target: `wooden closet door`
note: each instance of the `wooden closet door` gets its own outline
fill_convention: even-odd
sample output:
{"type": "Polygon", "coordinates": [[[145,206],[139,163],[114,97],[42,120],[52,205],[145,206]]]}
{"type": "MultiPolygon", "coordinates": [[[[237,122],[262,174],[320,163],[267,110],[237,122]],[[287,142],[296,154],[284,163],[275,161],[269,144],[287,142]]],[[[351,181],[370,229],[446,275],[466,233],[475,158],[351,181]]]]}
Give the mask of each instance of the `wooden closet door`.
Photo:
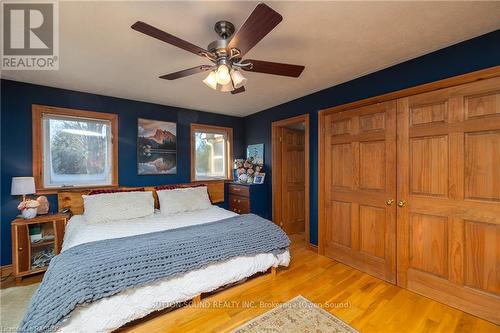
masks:
{"type": "Polygon", "coordinates": [[[398,199],[407,201],[398,211],[398,285],[500,324],[500,77],[414,96],[398,100],[398,199]]]}
{"type": "Polygon", "coordinates": [[[287,128],[282,128],[281,143],[281,150],[282,154],[281,163],[281,184],[282,198],[281,202],[282,206],[282,227],[287,234],[293,234],[305,231],[305,132],[298,130],[287,128]]]}
{"type": "Polygon", "coordinates": [[[324,236],[325,254],[330,257],[390,282],[395,282],[396,270],[395,264],[396,258],[395,250],[396,206],[392,201],[396,196],[396,101],[387,102],[328,115],[325,120],[325,157],[324,161],[325,197],[325,220],[326,228],[324,236]]]}

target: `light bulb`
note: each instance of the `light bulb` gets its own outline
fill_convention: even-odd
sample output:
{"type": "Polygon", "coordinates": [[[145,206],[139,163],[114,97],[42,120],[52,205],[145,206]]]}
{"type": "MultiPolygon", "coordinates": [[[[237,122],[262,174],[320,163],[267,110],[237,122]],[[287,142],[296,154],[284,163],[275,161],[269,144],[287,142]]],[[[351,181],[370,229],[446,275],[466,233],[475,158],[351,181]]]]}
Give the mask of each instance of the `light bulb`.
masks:
{"type": "Polygon", "coordinates": [[[229,84],[221,85],[219,90],[222,92],[229,92],[234,90],[233,86],[231,82],[227,83],[229,84]]]}
{"type": "Polygon", "coordinates": [[[217,77],[217,82],[222,85],[225,85],[231,82],[231,77],[229,73],[229,69],[227,65],[221,64],[218,68],[216,73],[217,77]]]}
{"type": "Polygon", "coordinates": [[[217,86],[217,76],[215,72],[216,71],[210,71],[209,75],[203,80],[203,84],[204,83],[211,88],[215,90],[216,90],[217,86]]]}
{"type": "Polygon", "coordinates": [[[247,79],[241,74],[241,72],[235,69],[232,69],[231,72],[231,77],[233,81],[234,88],[237,89],[243,86],[247,83],[247,79]]]}

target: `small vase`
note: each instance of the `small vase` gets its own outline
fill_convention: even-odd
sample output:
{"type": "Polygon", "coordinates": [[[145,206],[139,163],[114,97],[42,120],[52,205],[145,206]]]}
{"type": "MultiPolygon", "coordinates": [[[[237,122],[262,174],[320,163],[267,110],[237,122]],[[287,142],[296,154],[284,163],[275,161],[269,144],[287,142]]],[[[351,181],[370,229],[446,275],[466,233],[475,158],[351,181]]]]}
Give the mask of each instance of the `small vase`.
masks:
{"type": "Polygon", "coordinates": [[[21,214],[24,219],[31,219],[35,217],[36,217],[38,208],[36,207],[34,208],[26,208],[21,211],[21,214]]]}

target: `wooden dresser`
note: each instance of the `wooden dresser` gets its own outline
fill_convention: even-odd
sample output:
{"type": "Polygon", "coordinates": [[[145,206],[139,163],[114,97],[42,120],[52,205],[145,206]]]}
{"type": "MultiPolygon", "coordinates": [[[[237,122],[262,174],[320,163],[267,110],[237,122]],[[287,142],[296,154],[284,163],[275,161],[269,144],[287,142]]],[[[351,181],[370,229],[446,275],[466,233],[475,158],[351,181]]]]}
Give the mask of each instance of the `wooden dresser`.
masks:
{"type": "Polygon", "coordinates": [[[268,205],[267,186],[264,184],[250,184],[226,183],[226,195],[227,209],[239,214],[243,214],[252,213],[265,218],[270,218],[270,214],[267,209],[268,205]]]}
{"type": "Polygon", "coordinates": [[[21,282],[23,276],[43,272],[47,269],[48,263],[37,266],[34,258],[42,256],[44,252],[56,255],[60,253],[64,236],[65,226],[70,216],[67,214],[50,214],[38,216],[32,219],[17,218],[11,222],[12,236],[12,245],[13,273],[17,283],[21,282]],[[44,236],[41,240],[32,242],[30,238],[30,229],[35,227],[40,228],[40,233],[44,236]]]}

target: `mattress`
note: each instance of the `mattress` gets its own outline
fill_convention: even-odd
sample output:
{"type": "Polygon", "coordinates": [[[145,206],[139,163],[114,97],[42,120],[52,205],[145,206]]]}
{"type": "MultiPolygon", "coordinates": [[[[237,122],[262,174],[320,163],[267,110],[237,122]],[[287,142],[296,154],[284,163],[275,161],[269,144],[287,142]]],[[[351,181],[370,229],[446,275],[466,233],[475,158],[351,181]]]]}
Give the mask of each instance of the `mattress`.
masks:
{"type": "MultiPolygon", "coordinates": [[[[262,254],[246,257],[238,257],[187,273],[180,277],[163,279],[146,285],[128,289],[116,295],[77,308],[62,324],[58,331],[65,332],[105,332],[114,330],[133,320],[141,318],[152,312],[167,308],[177,303],[189,300],[201,293],[215,290],[222,286],[239,281],[258,272],[263,272],[274,266],[288,266],[291,254],[287,251],[280,255],[262,254]]],[[[157,213],[150,217],[96,224],[89,224],[82,215],[76,215],[71,218],[66,228],[62,251],[81,244],[99,240],[124,237],[164,230],[179,228],[186,226],[212,222],[234,216],[237,214],[213,205],[208,209],[165,216],[157,213]]]]}

